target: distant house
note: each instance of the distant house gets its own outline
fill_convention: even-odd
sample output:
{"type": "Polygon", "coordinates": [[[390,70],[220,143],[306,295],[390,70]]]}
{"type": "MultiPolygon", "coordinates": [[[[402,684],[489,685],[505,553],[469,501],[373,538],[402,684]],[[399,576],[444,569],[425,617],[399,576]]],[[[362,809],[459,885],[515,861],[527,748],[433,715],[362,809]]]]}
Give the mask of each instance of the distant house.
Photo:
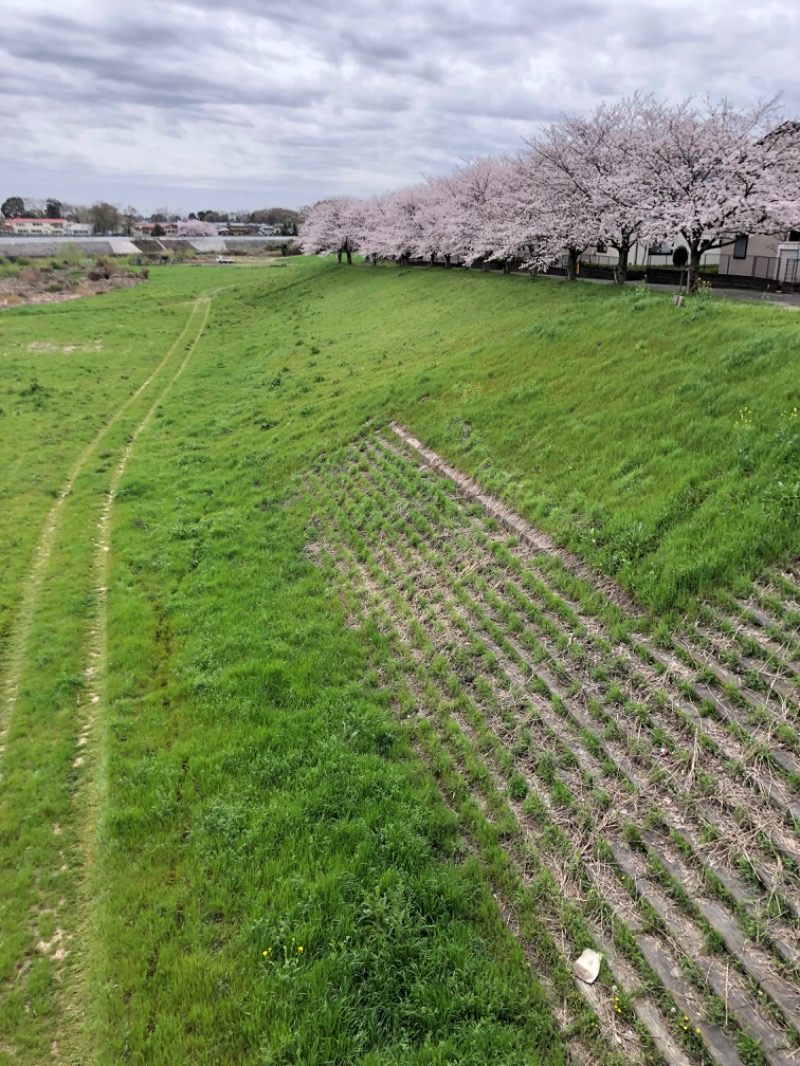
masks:
{"type": "Polygon", "coordinates": [[[219,224],[219,235],[236,236],[259,235],[261,228],[261,224],[257,223],[229,222],[223,222],[219,224]]]}
{"type": "MultiPolygon", "coordinates": [[[[740,235],[729,243],[705,252],[701,260],[701,268],[715,267],[721,275],[758,278],[794,284],[800,284],[800,230],[787,230],[770,235],[760,233],[740,235]]],[[[629,266],[663,267],[672,265],[674,250],[686,244],[682,237],[677,237],[673,242],[665,241],[652,244],[637,242],[630,251],[629,266]]],[[[609,246],[599,244],[586,250],[581,258],[583,262],[611,267],[617,263],[618,253],[609,246]]]]}
{"type": "Polygon", "coordinates": [[[756,234],[742,235],[729,245],[720,248],[719,263],[720,273],[738,276],[767,278],[779,282],[800,283],[800,231],[791,230],[772,235],[756,234]]]}
{"type": "Polygon", "coordinates": [[[38,218],[26,218],[18,217],[7,221],[4,228],[5,232],[18,236],[47,236],[62,235],[68,232],[68,228],[71,224],[66,219],[38,218]]]}
{"type": "Polygon", "coordinates": [[[777,252],[778,258],[782,266],[782,276],[789,277],[790,271],[788,264],[791,264],[791,272],[796,283],[800,283],[800,231],[794,230],[789,232],[787,240],[779,243],[777,252]],[[783,269],[783,264],[787,265],[783,269]]]}
{"type": "Polygon", "coordinates": [[[155,227],[159,226],[165,236],[173,236],[177,235],[178,229],[177,222],[134,222],[132,228],[132,235],[142,237],[151,237],[155,227]]]}
{"type": "Polygon", "coordinates": [[[65,232],[66,235],[78,237],[86,237],[91,236],[93,232],[93,228],[92,224],[88,223],[69,222],[65,232]]]}
{"type": "MultiPolygon", "coordinates": [[[[648,266],[660,267],[672,265],[674,250],[686,242],[679,235],[674,241],[664,240],[652,242],[636,241],[630,249],[628,263],[629,268],[648,266]]],[[[601,242],[587,248],[581,256],[583,262],[614,268],[618,260],[618,252],[610,245],[601,242]]],[[[701,261],[703,266],[717,263],[720,249],[715,249],[703,254],[701,261]]]]}

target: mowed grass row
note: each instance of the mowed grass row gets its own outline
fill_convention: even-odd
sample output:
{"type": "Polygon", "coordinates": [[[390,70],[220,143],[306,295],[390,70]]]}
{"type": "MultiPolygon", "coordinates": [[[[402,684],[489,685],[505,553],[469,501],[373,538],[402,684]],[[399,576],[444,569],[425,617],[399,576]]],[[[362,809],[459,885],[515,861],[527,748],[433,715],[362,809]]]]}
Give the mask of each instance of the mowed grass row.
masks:
{"type": "MultiPolygon", "coordinates": [[[[28,853],[28,881],[11,882],[4,981],[26,974],[8,1011],[17,1055],[32,1062],[65,1029],[76,1061],[327,1061],[560,1061],[553,1005],[571,1044],[595,1054],[599,1024],[573,991],[563,943],[559,972],[542,991],[490,897],[502,883],[516,902],[514,874],[499,845],[512,822],[459,821],[472,802],[454,770],[446,770],[448,808],[416,759],[421,752],[444,774],[447,758],[432,731],[404,733],[358,634],[345,628],[344,609],[302,551],[316,503],[301,487],[311,460],[357,435],[366,420],[397,418],[650,603],[674,607],[797,547],[790,479],[795,445],[796,319],[777,309],[697,302],[676,310],[666,298],[479,275],[292,262],[260,271],[164,269],[139,290],[68,307],[70,340],[58,330],[63,307],[5,313],[0,320],[0,353],[12,331],[16,377],[7,402],[23,416],[27,375],[60,399],[49,413],[32,403],[26,430],[45,461],[23,455],[3,415],[9,509],[17,559],[6,580],[9,618],[18,610],[41,524],[71,466],[108,422],[89,420],[67,364],[38,362],[56,353],[29,343],[89,346],[101,314],[121,314],[126,342],[114,348],[109,327],[95,372],[102,417],[110,419],[175,340],[197,294],[216,287],[209,321],[189,366],[131,455],[112,511],[107,672],[84,764],[74,768],[75,744],[92,713],[83,704],[96,598],[91,587],[93,529],[116,461],[135,422],[133,409],[97,444],[64,506],[25,669],[35,681],[16,749],[39,806],[14,791],[4,810],[3,849],[25,848],[21,827],[37,835],[60,878],[32,920],[22,898],[37,899],[44,865],[28,853]],[[62,900],[90,953],[69,982],[39,957],[59,952],[50,900],[62,900]],[[71,804],[78,881],[43,829],[71,804]],[[51,724],[58,725],[58,760],[37,757],[51,724]],[[141,362],[130,342],[134,321],[149,354],[141,362]],[[57,487],[39,493],[50,455],[57,487]],[[603,419],[583,410],[590,396],[606,406],[603,419]],[[745,508],[730,507],[731,489],[748,492],[745,508]]],[[[774,610],[770,640],[782,649],[794,618],[787,590],[764,586],[762,609],[774,610]]],[[[784,721],[778,744],[761,737],[785,790],[794,772],[792,727],[784,721]]],[[[537,925],[527,904],[533,965],[559,941],[560,913],[537,925]]],[[[717,730],[718,765],[728,768],[742,753],[717,730]]],[[[655,1026],[656,1001],[640,996],[636,1015],[655,1026]]],[[[752,876],[774,876],[775,853],[765,850],[752,876]]],[[[666,627],[650,626],[670,655],[677,650],[666,627]]],[[[740,617],[735,597],[725,607],[736,625],[758,625],[740,617]]],[[[620,970],[620,989],[636,980],[620,970]]],[[[616,617],[623,636],[633,622],[616,617]]]]}
{"type": "MultiPolygon", "coordinates": [[[[551,903],[578,907],[562,919],[571,933],[571,951],[602,940],[605,922],[613,929],[616,945],[640,971],[640,982],[624,982],[614,950],[606,948],[615,985],[597,1007],[613,1049],[620,1025],[620,988],[667,1060],[771,1062],[791,1062],[799,1039],[795,1024],[800,1010],[798,916],[797,777],[790,771],[783,787],[764,770],[764,751],[744,741],[731,709],[737,697],[732,681],[718,700],[694,711],[687,697],[695,685],[645,670],[646,648],[629,637],[615,645],[593,611],[582,612],[547,579],[548,557],[525,552],[469,513],[446,486],[426,483],[406,456],[382,441],[348,453],[342,466],[326,465],[313,481],[323,515],[316,532],[330,546],[347,585],[359,591],[381,634],[375,653],[385,658],[386,641],[399,641],[417,695],[402,704],[417,729],[434,721],[440,740],[462,766],[463,781],[477,796],[515,808],[509,838],[523,871],[539,864],[560,885],[551,903]],[[653,1015],[653,996],[663,1010],[653,1015]]],[[[775,697],[764,701],[759,718],[783,718],[784,704],[775,697]]],[[[571,592],[598,595],[573,577],[571,592]]],[[[535,900],[542,885],[534,879],[527,899],[535,900]]]]}

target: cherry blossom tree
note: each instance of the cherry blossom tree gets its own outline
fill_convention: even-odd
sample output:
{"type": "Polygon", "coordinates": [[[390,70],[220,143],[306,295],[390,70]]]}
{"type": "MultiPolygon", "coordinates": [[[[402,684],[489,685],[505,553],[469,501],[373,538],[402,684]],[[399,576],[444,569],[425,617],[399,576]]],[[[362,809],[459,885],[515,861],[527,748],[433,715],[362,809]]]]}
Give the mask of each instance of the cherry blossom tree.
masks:
{"type": "Polygon", "coordinates": [[[453,235],[450,216],[451,198],[446,179],[437,178],[374,198],[365,203],[362,216],[363,224],[359,240],[362,253],[374,261],[380,258],[389,259],[404,263],[413,258],[424,258],[433,266],[440,255],[449,264],[452,256],[459,253],[459,246],[453,235]]]}
{"type": "Polygon", "coordinates": [[[800,122],[790,119],[771,129],[757,144],[757,149],[761,154],[767,190],[765,197],[766,224],[771,231],[800,230],[800,122]]]}
{"type": "Polygon", "coordinates": [[[433,238],[429,232],[430,212],[425,200],[425,190],[423,186],[412,186],[360,203],[356,209],[358,225],[354,227],[356,245],[361,253],[375,261],[380,258],[391,259],[404,263],[413,257],[429,256],[433,238]]]}
{"type": "Polygon", "coordinates": [[[567,280],[575,281],[580,254],[599,239],[600,225],[596,208],[561,168],[554,163],[547,150],[542,151],[542,142],[531,142],[518,158],[512,181],[506,186],[504,197],[504,213],[507,219],[508,243],[516,241],[519,247],[526,250],[525,265],[544,270],[560,259],[565,259],[567,280]]]}
{"type": "Polygon", "coordinates": [[[770,100],[741,111],[724,102],[697,107],[690,101],[662,109],[644,154],[649,177],[651,211],[645,227],[653,238],[682,236],[689,250],[689,291],[696,289],[702,255],[708,250],[732,243],[741,234],[778,231],[792,226],[800,206],[800,131],[794,122],[775,127],[775,100],[770,100]]]}
{"type": "Polygon", "coordinates": [[[445,264],[449,266],[453,255],[458,254],[459,248],[451,227],[451,216],[452,204],[449,186],[446,178],[429,178],[424,185],[418,188],[418,206],[417,219],[419,230],[418,251],[421,256],[427,259],[432,267],[440,256],[445,259],[445,264]]]}
{"type": "Polygon", "coordinates": [[[541,137],[530,144],[532,152],[544,169],[560,200],[567,196],[573,206],[573,211],[597,231],[590,241],[600,240],[616,249],[619,256],[614,278],[620,285],[626,282],[629,253],[638,239],[648,215],[648,176],[645,147],[654,127],[654,116],[660,113],[659,105],[651,98],[636,95],[613,105],[600,105],[589,118],[569,117],[546,128],[541,137]]]}
{"type": "Polygon", "coordinates": [[[513,163],[506,157],[495,158],[485,157],[473,161],[456,170],[451,176],[440,180],[443,198],[446,206],[443,222],[443,245],[450,255],[459,255],[467,264],[494,259],[507,262],[515,255],[519,241],[509,240],[503,193],[512,178],[513,163]]]}
{"type": "Polygon", "coordinates": [[[342,197],[320,201],[307,209],[299,231],[300,244],[303,254],[336,255],[341,264],[343,254],[346,255],[348,265],[352,263],[352,252],[358,248],[357,236],[361,226],[361,216],[363,209],[361,202],[349,197],[342,197]]]}
{"type": "Polygon", "coordinates": [[[394,249],[390,239],[389,196],[377,196],[361,203],[361,226],[357,238],[359,250],[375,266],[379,259],[394,259],[394,249]]]}
{"type": "Polygon", "coordinates": [[[429,229],[429,260],[433,266],[438,257],[444,258],[446,268],[451,266],[453,256],[460,255],[460,245],[452,225],[452,192],[448,177],[428,178],[424,192],[423,224],[429,229]]]}
{"type": "Polygon", "coordinates": [[[387,210],[389,247],[394,247],[394,256],[404,262],[411,258],[427,257],[430,253],[430,243],[429,235],[426,231],[426,209],[424,189],[420,186],[412,186],[390,194],[387,200],[387,210]]]}
{"type": "Polygon", "coordinates": [[[186,221],[182,221],[177,224],[177,236],[183,238],[215,237],[219,234],[217,228],[213,223],[194,218],[186,221]]]}

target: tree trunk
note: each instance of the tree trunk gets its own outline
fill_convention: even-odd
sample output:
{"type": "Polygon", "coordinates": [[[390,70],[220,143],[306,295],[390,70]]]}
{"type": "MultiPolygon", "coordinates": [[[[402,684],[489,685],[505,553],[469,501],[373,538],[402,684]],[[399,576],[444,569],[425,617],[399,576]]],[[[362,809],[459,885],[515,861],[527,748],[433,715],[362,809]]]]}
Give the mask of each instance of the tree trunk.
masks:
{"type": "Polygon", "coordinates": [[[630,247],[626,242],[617,248],[619,257],[617,266],[615,270],[615,283],[618,285],[625,285],[627,279],[628,263],[630,247]]]}
{"type": "Polygon", "coordinates": [[[430,266],[431,268],[435,267],[436,261],[436,254],[434,251],[430,256],[430,266]]]}
{"type": "Polygon", "coordinates": [[[343,263],[342,262],[342,249],[340,248],[337,253],[337,259],[339,264],[343,263]]]}
{"type": "Polygon", "coordinates": [[[451,255],[448,254],[444,256],[446,269],[450,269],[451,265],[451,255]]]}
{"type": "Polygon", "coordinates": [[[352,265],[352,253],[349,247],[346,251],[346,253],[347,261],[348,265],[352,265]]]}
{"type": "Polygon", "coordinates": [[[567,271],[566,278],[569,281],[576,281],[577,275],[579,253],[577,249],[568,249],[567,271]]]}
{"type": "Polygon", "coordinates": [[[688,269],[687,292],[692,293],[697,292],[700,268],[700,262],[702,254],[698,246],[692,244],[690,247],[690,256],[688,269]]]}

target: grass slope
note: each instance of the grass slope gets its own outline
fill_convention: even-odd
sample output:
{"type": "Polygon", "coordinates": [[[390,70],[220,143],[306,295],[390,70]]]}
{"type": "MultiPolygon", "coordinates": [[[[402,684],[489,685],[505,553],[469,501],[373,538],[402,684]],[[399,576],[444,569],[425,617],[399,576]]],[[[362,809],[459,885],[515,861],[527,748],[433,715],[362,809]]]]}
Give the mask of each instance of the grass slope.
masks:
{"type": "Polygon", "coordinates": [[[456,821],[415,759],[358,634],[303,548],[313,535],[314,504],[302,480],[313,458],[358,434],[366,419],[397,419],[660,610],[677,607],[798,548],[798,318],[775,308],[693,300],[677,310],[666,297],[555,282],[296,261],[262,270],[164,269],[143,288],[90,303],[5,313],[0,320],[2,406],[4,677],[21,655],[19,692],[8,727],[0,824],[4,885],[1,1030],[20,1061],[38,1062],[55,1037],[75,1060],[173,1062],[558,1062],[561,1047],[548,1007],[492,904],[492,867],[464,852],[456,821]],[[129,456],[112,515],[106,664],[97,716],[87,705],[87,665],[99,615],[92,541],[104,495],[131,436],[163,388],[163,400],[129,456]],[[31,615],[31,638],[21,649],[14,635],[44,521],[73,473],[31,615]],[[168,385],[190,339],[175,346],[200,291],[212,291],[211,317],[180,379],[168,385]],[[47,948],[56,929],[65,930],[66,961],[47,948]],[[91,729],[84,762],[74,766],[78,737],[91,729]],[[153,387],[130,399],[154,370],[153,387]]]}
{"type": "Polygon", "coordinates": [[[288,400],[287,417],[304,417],[324,431],[340,423],[333,417],[344,396],[362,417],[393,415],[590,561],[615,577],[653,609],[685,608],[693,599],[798,549],[800,521],[799,316],[774,307],[699,299],[675,309],[668,296],[637,289],[564,285],[561,281],[390,269],[334,270],[319,281],[313,297],[287,295],[274,338],[289,353],[293,335],[302,352],[320,351],[304,365],[293,362],[269,396],[279,413],[288,400]],[[330,417],[313,417],[325,407],[330,417]],[[347,370],[347,385],[336,373],[347,370]]]}

